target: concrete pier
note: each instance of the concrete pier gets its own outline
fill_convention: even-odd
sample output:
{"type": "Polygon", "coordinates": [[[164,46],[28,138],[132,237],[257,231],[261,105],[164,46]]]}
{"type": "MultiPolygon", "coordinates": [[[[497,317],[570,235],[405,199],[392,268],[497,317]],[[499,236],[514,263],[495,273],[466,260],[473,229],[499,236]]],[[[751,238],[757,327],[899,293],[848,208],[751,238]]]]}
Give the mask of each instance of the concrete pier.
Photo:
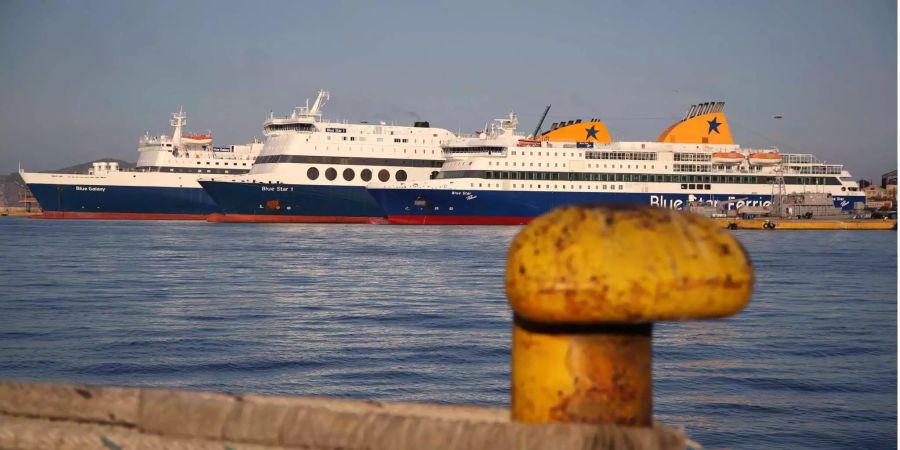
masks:
{"type": "Polygon", "coordinates": [[[0,382],[0,448],[30,450],[60,449],[99,450],[165,449],[202,450],[250,450],[299,449],[312,450],[541,449],[684,449],[689,442],[683,432],[657,424],[646,428],[609,425],[566,424],[534,425],[511,422],[509,410],[499,408],[346,400],[324,398],[239,395],[159,389],[103,387],[62,384],[7,382],[0,382]]]}
{"type": "Polygon", "coordinates": [[[746,230],[897,230],[897,220],[893,219],[880,220],[874,219],[779,219],[762,219],[717,218],[711,219],[724,228],[746,230]]]}

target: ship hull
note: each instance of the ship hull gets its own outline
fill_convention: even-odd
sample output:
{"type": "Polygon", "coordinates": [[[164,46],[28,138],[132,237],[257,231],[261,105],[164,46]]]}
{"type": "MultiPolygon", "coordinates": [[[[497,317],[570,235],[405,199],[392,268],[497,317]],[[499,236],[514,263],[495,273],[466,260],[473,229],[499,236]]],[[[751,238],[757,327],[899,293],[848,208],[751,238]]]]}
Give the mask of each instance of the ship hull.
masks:
{"type": "Polygon", "coordinates": [[[364,186],[338,186],[228,182],[205,180],[200,183],[218,205],[219,213],[211,216],[208,220],[218,222],[259,223],[286,223],[291,222],[308,223],[370,223],[383,218],[384,212],[364,186]]]}
{"type": "MultiPolygon", "coordinates": [[[[606,193],[586,192],[483,191],[431,189],[388,189],[374,188],[369,190],[386,212],[388,223],[395,224],[439,225],[519,225],[528,223],[533,218],[560,206],[589,203],[638,204],[676,209],[683,209],[692,201],[714,204],[728,200],[739,199],[743,200],[727,205],[725,209],[734,209],[744,206],[767,206],[771,204],[771,195],[715,194],[629,193],[625,192],[606,193]]],[[[854,202],[864,202],[863,196],[834,196],[835,206],[847,210],[852,210],[854,202]]]]}
{"type": "Polygon", "coordinates": [[[54,219],[115,219],[138,220],[205,220],[207,215],[217,211],[216,204],[202,188],[145,186],[51,184],[27,183],[28,187],[41,206],[44,212],[42,217],[54,219]]]}
{"type": "Polygon", "coordinates": [[[207,215],[217,211],[216,204],[197,182],[197,175],[173,173],[135,172],[113,172],[97,175],[22,172],[22,177],[44,212],[42,217],[52,219],[113,219],[136,220],[205,220],[207,215]]]}

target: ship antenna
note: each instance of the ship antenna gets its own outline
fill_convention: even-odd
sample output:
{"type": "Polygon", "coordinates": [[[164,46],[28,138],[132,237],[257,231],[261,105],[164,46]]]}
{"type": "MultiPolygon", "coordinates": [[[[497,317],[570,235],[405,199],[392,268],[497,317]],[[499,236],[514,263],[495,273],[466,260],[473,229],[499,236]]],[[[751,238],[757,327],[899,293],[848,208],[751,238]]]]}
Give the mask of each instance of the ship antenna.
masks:
{"type": "Polygon", "coordinates": [[[181,106],[178,113],[174,113],[171,121],[170,122],[174,129],[172,137],[173,147],[179,147],[181,143],[182,133],[182,128],[186,123],[186,115],[183,110],[183,106],[181,106]]]}

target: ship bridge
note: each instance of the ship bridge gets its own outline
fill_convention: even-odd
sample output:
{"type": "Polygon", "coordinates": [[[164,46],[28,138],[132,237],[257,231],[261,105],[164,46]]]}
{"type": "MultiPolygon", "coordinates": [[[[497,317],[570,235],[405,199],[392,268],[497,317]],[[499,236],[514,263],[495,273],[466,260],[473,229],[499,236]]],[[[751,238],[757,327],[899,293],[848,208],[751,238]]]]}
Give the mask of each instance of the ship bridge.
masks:
{"type": "Polygon", "coordinates": [[[307,99],[305,106],[295,107],[289,116],[277,117],[272,112],[264,123],[263,127],[265,136],[277,134],[301,132],[311,133],[316,131],[315,123],[322,119],[321,110],[325,103],[329,100],[330,96],[329,92],[324,90],[320,90],[316,99],[312,106],[309,105],[309,99],[307,99]]]}

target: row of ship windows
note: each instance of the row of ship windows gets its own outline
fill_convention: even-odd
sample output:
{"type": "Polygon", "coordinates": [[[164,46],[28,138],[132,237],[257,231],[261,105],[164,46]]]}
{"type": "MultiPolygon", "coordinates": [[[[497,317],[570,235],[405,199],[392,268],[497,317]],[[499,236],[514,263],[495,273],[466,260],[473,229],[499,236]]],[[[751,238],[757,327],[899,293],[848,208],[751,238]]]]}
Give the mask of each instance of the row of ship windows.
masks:
{"type": "MultiPolygon", "coordinates": [[[[464,178],[475,178],[513,180],[553,180],[576,181],[594,181],[607,182],[611,181],[632,182],[698,183],[760,184],[769,184],[775,182],[775,177],[767,176],[698,175],[647,174],[627,173],[596,173],[574,172],[496,171],[461,170],[457,171],[444,171],[439,173],[437,178],[441,179],[464,178]]],[[[789,184],[816,185],[841,185],[840,180],[835,177],[784,177],[784,183],[789,184]]]]}
{"type": "MultiPolygon", "coordinates": [[[[357,175],[352,168],[347,168],[342,171],[342,176],[345,181],[353,181],[357,175]]],[[[385,169],[380,169],[377,174],[379,181],[384,182],[390,181],[391,175],[389,171],[385,169]]],[[[337,177],[337,169],[330,167],[325,170],[324,176],[327,180],[334,181],[337,177]]],[[[320,175],[319,169],[315,167],[310,167],[307,171],[307,178],[311,180],[317,180],[320,175]]],[[[364,169],[360,171],[359,176],[363,181],[368,182],[372,180],[373,172],[369,169],[364,169]]],[[[399,169],[395,172],[394,177],[396,181],[406,181],[408,177],[406,170],[399,169]]]]}
{"type": "MultiPolygon", "coordinates": [[[[206,161],[204,165],[211,165],[210,161],[206,161]]],[[[247,166],[247,162],[244,162],[240,164],[243,166],[247,166]]],[[[197,161],[196,165],[201,165],[202,163],[201,161],[197,161]]],[[[222,165],[228,166],[229,164],[228,162],[224,162],[222,165]]],[[[238,166],[238,162],[233,162],[232,165],[237,166],[238,166]]],[[[220,162],[214,162],[216,166],[220,165],[220,162]]]]}
{"type": "MultiPolygon", "coordinates": [[[[265,127],[265,131],[297,131],[312,132],[321,131],[321,129],[317,130],[315,126],[311,124],[293,123],[288,124],[270,124],[265,127]]],[[[333,133],[347,133],[347,128],[326,128],[324,132],[333,133]]],[[[351,141],[356,140],[364,141],[365,137],[361,136],[342,136],[345,141],[349,137],[351,141]]],[[[381,127],[375,127],[375,134],[381,134],[381,127]]],[[[395,131],[389,131],[388,135],[394,135],[395,131]]],[[[438,137],[438,133],[433,133],[432,137],[438,137]]],[[[413,129],[408,131],[410,134],[414,133],[413,129]]],[[[326,136],[329,141],[332,136],[326,136]]],[[[378,141],[381,142],[382,138],[378,138],[378,141]]],[[[407,142],[407,140],[403,138],[403,142],[407,142]]],[[[422,143],[426,142],[423,138],[422,143]]]]}
{"type": "MultiPolygon", "coordinates": [[[[593,190],[624,190],[624,185],[618,185],[612,184],[608,185],[605,184],[601,185],[591,186],[589,185],[585,186],[569,185],[569,189],[574,190],[578,189],[593,190]]],[[[514,183],[511,188],[527,188],[531,189],[535,188],[539,189],[543,188],[550,189],[558,189],[565,190],[567,185],[548,184],[544,185],[540,184],[519,184],[514,183]]],[[[501,184],[481,183],[470,183],[470,188],[482,188],[484,187],[489,188],[493,187],[500,188],[501,184]]]]}
{"type": "Polygon", "coordinates": [[[623,160],[657,160],[657,153],[653,152],[622,152],[592,151],[585,152],[585,159],[623,160]]]}
{"type": "MultiPolygon", "coordinates": [[[[393,153],[398,153],[399,148],[387,149],[381,149],[369,148],[370,152],[374,153],[376,152],[380,153],[384,153],[389,150],[393,150],[393,153]]],[[[426,154],[435,154],[435,150],[430,150],[430,152],[425,149],[413,149],[413,154],[419,154],[421,150],[421,154],[425,155],[426,154]]],[[[367,150],[364,148],[357,148],[347,147],[346,150],[358,151],[361,152],[367,150]]],[[[325,146],[324,149],[326,152],[331,150],[329,146],[325,146]]],[[[342,150],[341,146],[337,146],[334,150],[338,151],[342,150]]],[[[408,149],[404,148],[402,153],[406,154],[408,153],[408,149]]],[[[314,145],[314,150],[318,152],[318,147],[314,145]]]]}
{"type": "MultiPolygon", "coordinates": [[[[569,190],[616,190],[617,185],[619,190],[624,190],[624,185],[606,184],[600,185],[569,185],[569,190]]],[[[543,185],[539,184],[535,185],[530,183],[526,186],[526,184],[521,184],[513,183],[511,188],[536,188],[557,189],[566,190],[566,184],[559,185],[555,184],[551,186],[550,184],[543,185]]],[[[711,190],[711,184],[706,184],[682,183],[679,189],[688,190],[711,190]]],[[[502,184],[496,183],[470,183],[470,188],[480,188],[484,187],[491,188],[491,187],[500,188],[502,184]]],[[[850,191],[856,191],[856,188],[850,188],[850,191]]],[[[840,189],[846,191],[845,186],[840,189]]]]}
{"type": "MultiPolygon", "coordinates": [[[[525,151],[521,151],[521,156],[535,156],[533,151],[529,151],[527,155],[525,151]]],[[[575,157],[582,158],[582,153],[571,152],[571,157],[575,157]]],[[[569,157],[569,153],[563,152],[561,156],[565,157],[569,157]]],[[[513,157],[517,155],[517,151],[513,150],[512,153],[513,157]]],[[[545,151],[547,157],[551,156],[550,151],[545,151]]],[[[560,156],[557,152],[553,152],[553,157],[560,156]]],[[[538,151],[536,156],[542,156],[542,152],[538,151]]]]}
{"type": "MultiPolygon", "coordinates": [[[[673,170],[677,172],[732,172],[731,167],[724,165],[710,165],[680,164],[673,164],[673,170]]],[[[632,169],[632,164],[602,164],[602,169],[632,169]]],[[[634,164],[634,169],[649,169],[647,164],[642,165],[634,164]]],[[[601,168],[601,164],[592,164],[588,163],[586,168],[601,168]]],[[[526,163],[522,162],[521,167],[535,167],[535,163],[526,163]]],[[[553,167],[566,167],[566,163],[553,163],[553,167]]],[[[494,162],[488,161],[489,166],[495,165],[500,167],[501,161],[494,162]]],[[[761,167],[751,167],[751,172],[761,172],[761,167]]],[[[504,161],[502,165],[506,167],[510,166],[509,162],[504,161]]],[[[662,170],[668,170],[668,165],[664,165],[662,170]]],[[[517,166],[517,162],[511,162],[513,167],[517,166]]],[[[538,162],[536,167],[542,167],[542,163],[538,162]]],[[[551,167],[551,163],[546,163],[546,167],[551,167]]],[[[651,164],[650,169],[657,167],[651,164]]],[[[466,165],[473,165],[469,161],[466,165]]]]}
{"type": "Polygon", "coordinates": [[[211,168],[207,169],[201,168],[196,169],[185,167],[174,167],[152,166],[145,166],[135,169],[136,172],[159,172],[182,173],[200,173],[223,174],[240,174],[247,173],[250,169],[231,169],[211,168]]]}

